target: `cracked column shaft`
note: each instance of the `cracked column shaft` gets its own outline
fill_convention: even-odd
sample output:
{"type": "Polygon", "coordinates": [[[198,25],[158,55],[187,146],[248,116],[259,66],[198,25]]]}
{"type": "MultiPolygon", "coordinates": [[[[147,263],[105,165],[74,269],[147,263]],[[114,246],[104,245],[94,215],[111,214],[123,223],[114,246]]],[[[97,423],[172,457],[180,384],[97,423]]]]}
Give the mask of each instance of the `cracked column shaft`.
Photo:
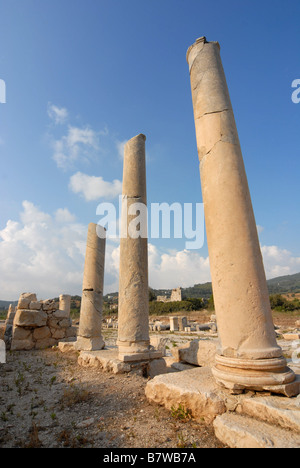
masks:
{"type": "Polygon", "coordinates": [[[200,171],[212,281],[220,341],[220,350],[216,357],[216,365],[213,371],[215,378],[220,384],[237,391],[246,388],[261,390],[271,386],[274,391],[280,393],[296,393],[298,387],[293,384],[287,385],[295,380],[295,375],[286,367],[281,348],[277,345],[270,305],[267,285],[252,204],[234,116],[220,55],[220,45],[216,42],[208,42],[204,37],[197,40],[188,50],[187,59],[189,64],[200,171]]]}
{"type": "Polygon", "coordinates": [[[77,349],[87,351],[100,350],[104,348],[105,344],[102,335],[102,318],[103,296],[104,273],[106,234],[104,228],[94,223],[90,223],[88,229],[85,263],[84,269],[83,286],[81,306],[79,331],[76,345],[77,349]]]}
{"type": "Polygon", "coordinates": [[[146,186],[145,135],[140,134],[126,142],[124,154],[122,208],[120,255],[118,336],[119,359],[125,361],[138,361],[151,359],[153,354],[150,346],[149,329],[149,302],[148,279],[148,258],[147,217],[141,219],[143,226],[138,222],[135,229],[145,233],[144,237],[134,236],[130,226],[140,216],[137,211],[143,211],[143,207],[147,206],[146,186]],[[138,203],[140,208],[133,206],[138,203]]]}

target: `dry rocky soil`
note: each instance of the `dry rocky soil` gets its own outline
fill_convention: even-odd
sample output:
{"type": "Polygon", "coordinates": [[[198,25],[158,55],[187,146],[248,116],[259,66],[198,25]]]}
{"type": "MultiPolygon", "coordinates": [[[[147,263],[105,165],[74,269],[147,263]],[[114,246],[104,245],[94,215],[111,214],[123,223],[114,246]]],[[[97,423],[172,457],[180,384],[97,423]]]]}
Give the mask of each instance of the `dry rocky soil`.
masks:
{"type": "Polygon", "coordinates": [[[113,375],[97,369],[83,368],[77,364],[77,354],[62,354],[56,349],[8,353],[6,364],[0,364],[0,448],[7,448],[120,448],[221,448],[222,444],[215,438],[212,427],[194,421],[183,411],[168,411],[163,408],[151,405],[145,398],[145,386],[148,379],[137,375],[113,375]]]}
{"type": "MultiPolygon", "coordinates": [[[[215,438],[213,427],[204,422],[195,421],[183,410],[176,408],[171,411],[149,403],[144,395],[147,378],[140,375],[114,375],[97,369],[80,367],[77,362],[78,353],[63,354],[55,348],[46,350],[7,353],[7,364],[0,364],[0,448],[92,448],[221,448],[225,447],[215,438]]],[[[277,314],[274,318],[275,323],[282,327],[291,327],[300,316],[277,314]]],[[[116,331],[107,330],[105,338],[108,345],[115,339],[116,331]]],[[[207,321],[207,317],[197,313],[194,318],[199,323],[207,321]]],[[[181,336],[178,342],[194,339],[196,336],[181,336]]],[[[170,336],[169,347],[173,346],[174,337],[170,336]]]]}

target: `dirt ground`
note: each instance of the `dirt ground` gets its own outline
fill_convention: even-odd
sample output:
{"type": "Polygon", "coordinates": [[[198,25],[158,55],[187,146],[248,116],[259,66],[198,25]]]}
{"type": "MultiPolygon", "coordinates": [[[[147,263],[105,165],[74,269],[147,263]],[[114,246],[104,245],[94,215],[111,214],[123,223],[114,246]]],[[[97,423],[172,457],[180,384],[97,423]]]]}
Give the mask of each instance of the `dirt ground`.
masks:
{"type": "Polygon", "coordinates": [[[8,353],[7,364],[0,364],[0,448],[7,448],[75,448],[194,448],[223,448],[222,444],[215,438],[212,427],[195,421],[177,411],[171,412],[155,405],[149,404],[145,397],[145,386],[148,379],[135,375],[114,375],[95,369],[79,367],[77,363],[77,355],[62,354],[56,349],[52,350],[8,353]]]}
{"type": "MultiPolygon", "coordinates": [[[[212,426],[196,421],[174,408],[173,412],[151,404],[146,400],[145,391],[147,379],[137,375],[113,375],[97,369],[79,367],[77,362],[78,354],[63,354],[57,348],[41,351],[15,352],[7,354],[7,364],[0,364],[0,448],[39,447],[50,448],[88,448],[92,447],[101,448],[223,448],[222,444],[215,438],[212,426]]],[[[274,313],[274,322],[277,326],[289,329],[295,327],[295,321],[300,319],[299,313],[274,313]]],[[[168,348],[196,338],[193,334],[188,336],[184,334],[177,337],[170,334],[168,348]]],[[[209,321],[210,313],[201,311],[189,315],[189,319],[202,323],[209,321]]],[[[116,330],[103,330],[106,343],[111,346],[116,340],[116,330]]],[[[0,340],[2,330],[0,322],[0,340]]]]}

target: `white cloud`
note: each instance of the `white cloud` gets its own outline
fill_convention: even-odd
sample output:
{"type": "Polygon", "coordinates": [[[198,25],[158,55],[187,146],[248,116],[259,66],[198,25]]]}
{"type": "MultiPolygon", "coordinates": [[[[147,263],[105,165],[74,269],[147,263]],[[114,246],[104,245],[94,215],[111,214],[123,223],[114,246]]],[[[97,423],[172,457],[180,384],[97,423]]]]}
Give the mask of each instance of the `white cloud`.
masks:
{"type": "Polygon", "coordinates": [[[260,234],[264,231],[264,227],[259,225],[257,225],[257,230],[259,235],[260,234]]]}
{"type": "MultiPolygon", "coordinates": [[[[57,297],[60,293],[81,295],[86,244],[88,226],[75,222],[75,217],[67,208],[59,209],[52,215],[44,212],[32,203],[28,201],[24,201],[19,221],[8,220],[4,229],[0,231],[0,300],[17,300],[21,292],[34,292],[38,294],[39,299],[45,299],[51,297],[57,297]]],[[[105,277],[105,287],[110,291],[116,291],[118,287],[118,251],[119,247],[107,241],[106,254],[105,277]]]]}
{"type": "Polygon", "coordinates": [[[4,228],[0,233],[0,283],[1,299],[16,300],[21,292],[35,292],[42,298],[54,297],[62,293],[78,294],[81,289],[87,227],[81,224],[70,223],[72,217],[71,212],[66,224],[62,220],[62,213],[67,217],[67,210],[57,210],[55,217],[41,211],[32,203],[24,200],[19,222],[9,220],[4,228]],[[62,223],[57,224],[57,215],[62,223]]]}
{"type": "Polygon", "coordinates": [[[48,107],[47,112],[50,119],[57,125],[61,125],[65,123],[68,119],[68,112],[66,108],[61,107],[61,108],[50,103],[48,103],[48,107]]]}
{"type": "MultiPolygon", "coordinates": [[[[62,293],[69,294],[81,294],[87,231],[87,226],[76,222],[75,216],[66,208],[58,208],[53,215],[44,212],[32,203],[28,201],[24,201],[19,221],[11,220],[7,221],[6,227],[0,231],[0,299],[7,300],[16,300],[22,292],[36,292],[40,299],[57,296],[62,293]]],[[[188,287],[198,283],[204,283],[210,280],[209,257],[201,256],[200,252],[183,250],[163,251],[149,242],[149,285],[156,289],[174,288],[179,286],[188,287]]],[[[274,246],[263,246],[262,250],[266,272],[268,278],[300,272],[300,257],[293,256],[290,251],[274,246]]],[[[118,244],[108,240],[106,246],[105,275],[105,292],[117,291],[119,280],[119,264],[120,248],[118,244]]]]}
{"type": "Polygon", "coordinates": [[[78,172],[70,178],[69,188],[75,193],[80,194],[84,197],[86,201],[91,201],[98,200],[102,198],[111,199],[118,197],[122,192],[122,181],[116,180],[109,182],[105,181],[102,177],[91,176],[78,172]]]}
{"type": "Polygon", "coordinates": [[[70,213],[70,211],[66,208],[62,209],[58,209],[55,213],[55,220],[59,223],[72,223],[76,221],[76,216],[70,213]]]}
{"type": "Polygon", "coordinates": [[[125,141],[120,142],[122,141],[116,141],[116,145],[118,152],[119,157],[122,161],[124,158],[124,152],[125,146],[128,140],[123,140],[125,141]]]}
{"type": "MultiPolygon", "coordinates": [[[[97,132],[88,126],[79,127],[70,125],[68,125],[63,136],[56,138],[52,133],[48,134],[53,151],[53,158],[59,168],[64,170],[73,169],[76,163],[86,163],[90,161],[94,158],[95,154],[99,152],[99,135],[105,136],[108,135],[108,129],[106,128],[102,131],[97,132]]],[[[48,103],[47,113],[52,122],[56,125],[62,125],[66,124],[69,118],[68,109],[48,103]]]]}
{"type": "Polygon", "coordinates": [[[52,146],[54,151],[53,158],[59,168],[66,170],[74,167],[75,162],[89,162],[92,158],[95,152],[99,151],[99,144],[98,133],[88,127],[82,128],[68,126],[68,133],[60,139],[52,141],[52,146]]]}
{"type": "MultiPolygon", "coordinates": [[[[194,284],[203,283],[211,281],[210,275],[209,262],[208,257],[203,257],[198,253],[186,250],[180,251],[164,252],[149,242],[148,246],[149,264],[149,285],[155,289],[172,289],[179,286],[186,287],[193,286],[194,284]]],[[[114,292],[118,290],[119,261],[120,257],[120,246],[115,246],[111,243],[107,243],[106,256],[106,276],[108,267],[109,269],[110,281],[105,285],[109,292],[114,292]]]]}
{"type": "Polygon", "coordinates": [[[202,257],[199,252],[185,250],[168,252],[161,252],[158,248],[151,244],[149,244],[149,284],[155,289],[171,289],[179,286],[186,287],[192,286],[195,284],[203,283],[211,281],[210,274],[209,261],[208,257],[202,257]]]}
{"type": "Polygon", "coordinates": [[[289,275],[297,273],[300,271],[300,257],[296,257],[289,251],[285,249],[281,249],[276,246],[262,246],[261,249],[263,257],[265,268],[267,278],[270,279],[275,277],[289,275]]]}

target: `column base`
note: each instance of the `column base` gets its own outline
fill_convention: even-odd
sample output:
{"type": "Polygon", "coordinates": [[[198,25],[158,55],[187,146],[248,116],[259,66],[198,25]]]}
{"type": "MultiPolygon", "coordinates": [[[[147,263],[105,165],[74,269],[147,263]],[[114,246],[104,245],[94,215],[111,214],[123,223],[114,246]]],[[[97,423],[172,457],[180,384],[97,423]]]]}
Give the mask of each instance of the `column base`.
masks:
{"type": "Polygon", "coordinates": [[[125,362],[132,362],[147,361],[155,359],[161,358],[163,355],[162,351],[157,350],[152,346],[150,346],[150,342],[136,342],[138,343],[130,342],[122,342],[118,341],[117,344],[119,352],[118,356],[120,361],[125,362]]]}
{"type": "Polygon", "coordinates": [[[232,358],[216,355],[216,364],[212,371],[214,378],[219,385],[228,389],[235,393],[241,393],[245,390],[264,391],[268,391],[279,394],[282,394],[288,397],[292,397],[299,394],[299,384],[293,371],[287,367],[286,358],[276,358],[256,360],[249,360],[232,358]]]}
{"type": "Polygon", "coordinates": [[[98,337],[88,338],[80,336],[78,336],[77,339],[75,347],[78,351],[94,351],[101,350],[105,347],[105,343],[102,337],[98,337]]]}

